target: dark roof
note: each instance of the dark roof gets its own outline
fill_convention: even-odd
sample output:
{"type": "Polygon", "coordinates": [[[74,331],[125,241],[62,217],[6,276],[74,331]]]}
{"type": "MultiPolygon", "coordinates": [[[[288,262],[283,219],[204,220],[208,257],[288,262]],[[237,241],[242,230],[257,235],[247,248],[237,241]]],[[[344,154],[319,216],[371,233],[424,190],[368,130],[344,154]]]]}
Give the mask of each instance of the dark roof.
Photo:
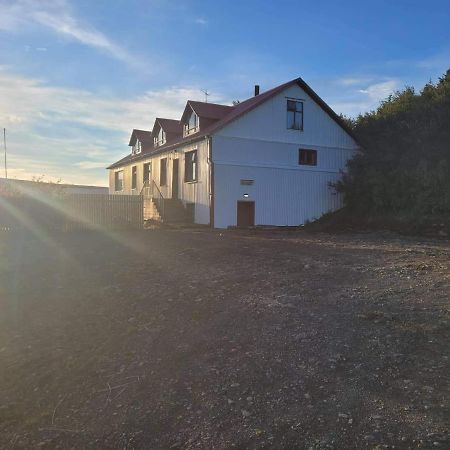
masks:
{"type": "Polygon", "coordinates": [[[136,142],[136,139],[139,139],[140,142],[144,144],[152,143],[152,132],[150,131],[141,130],[137,129],[133,129],[128,146],[134,146],[136,142]]]}
{"type": "Polygon", "coordinates": [[[223,105],[211,103],[201,102],[189,100],[188,101],[182,116],[181,121],[187,120],[187,115],[191,109],[200,117],[216,120],[221,119],[227,115],[233,108],[232,106],[223,105]]]}
{"type": "MultiPolygon", "coordinates": [[[[233,106],[226,106],[227,113],[219,120],[197,133],[189,135],[184,138],[181,134],[180,138],[165,144],[152,151],[137,155],[140,159],[150,155],[157,154],[182,144],[187,144],[201,139],[212,134],[255,108],[292,85],[296,84],[300,87],[352,138],[357,141],[352,131],[346,124],[307,84],[304,80],[300,78],[295,79],[255,96],[233,106]]],[[[113,168],[126,162],[124,158],[108,168],[113,168]]],[[[225,106],[198,102],[193,102],[189,101],[188,104],[194,103],[204,105],[225,106]]]]}
{"type": "Polygon", "coordinates": [[[150,147],[150,143],[148,148],[144,150],[144,149],[139,153],[133,154],[129,154],[123,158],[114,163],[107,167],[107,169],[111,169],[125,165],[133,162],[138,161],[155,153],[155,149],[153,146],[153,142],[152,142],[150,147]]]}
{"type": "Polygon", "coordinates": [[[157,124],[167,133],[182,134],[182,130],[183,128],[181,122],[182,121],[172,119],[160,118],[156,118],[153,130],[154,132],[157,125],[157,124]]]}

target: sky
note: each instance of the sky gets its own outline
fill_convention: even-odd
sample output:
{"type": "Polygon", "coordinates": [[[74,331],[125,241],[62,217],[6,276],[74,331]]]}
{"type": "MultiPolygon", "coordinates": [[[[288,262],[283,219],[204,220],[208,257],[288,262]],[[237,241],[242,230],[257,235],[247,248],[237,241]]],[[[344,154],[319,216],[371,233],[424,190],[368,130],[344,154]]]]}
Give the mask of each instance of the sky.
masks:
{"type": "MultiPolygon", "coordinates": [[[[372,110],[389,94],[408,85],[420,90],[429,80],[435,82],[450,66],[450,2],[430,0],[327,1],[201,0],[0,0],[0,128],[6,128],[9,178],[25,179],[44,176],[44,180],[83,184],[108,185],[105,167],[129,153],[128,140],[133,128],[152,130],[155,117],[180,118],[187,100],[204,100],[204,89],[210,93],[208,101],[227,104],[253,96],[253,85],[259,84],[263,91],[300,76],[338,113],[354,116],[372,110]]],[[[4,176],[3,163],[0,167],[0,176],[4,176]]]]}

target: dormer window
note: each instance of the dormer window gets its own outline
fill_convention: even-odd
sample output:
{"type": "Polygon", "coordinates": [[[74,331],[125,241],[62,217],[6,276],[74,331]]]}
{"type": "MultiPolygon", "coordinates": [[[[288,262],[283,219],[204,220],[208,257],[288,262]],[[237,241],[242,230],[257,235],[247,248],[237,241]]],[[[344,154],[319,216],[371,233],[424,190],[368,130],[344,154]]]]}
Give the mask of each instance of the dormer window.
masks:
{"type": "Polygon", "coordinates": [[[199,128],[199,119],[197,115],[193,110],[188,120],[188,122],[184,124],[184,134],[185,136],[197,132],[199,128]]]}
{"type": "Polygon", "coordinates": [[[164,145],[166,142],[166,135],[165,131],[161,128],[159,128],[159,132],[158,132],[157,136],[154,137],[154,143],[155,147],[164,145]]]}
{"type": "Polygon", "coordinates": [[[132,148],[132,154],[137,154],[141,153],[142,148],[141,143],[138,138],[136,141],[136,142],[132,148]]]}

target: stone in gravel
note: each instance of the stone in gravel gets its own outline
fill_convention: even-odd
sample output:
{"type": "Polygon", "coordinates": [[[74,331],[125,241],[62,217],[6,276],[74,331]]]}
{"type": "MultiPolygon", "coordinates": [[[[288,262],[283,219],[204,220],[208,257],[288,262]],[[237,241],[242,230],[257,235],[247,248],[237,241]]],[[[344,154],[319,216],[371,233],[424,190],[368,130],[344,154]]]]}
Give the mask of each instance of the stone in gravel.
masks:
{"type": "Polygon", "coordinates": [[[249,411],[245,410],[241,410],[242,416],[245,418],[250,416],[252,414],[249,411]]]}

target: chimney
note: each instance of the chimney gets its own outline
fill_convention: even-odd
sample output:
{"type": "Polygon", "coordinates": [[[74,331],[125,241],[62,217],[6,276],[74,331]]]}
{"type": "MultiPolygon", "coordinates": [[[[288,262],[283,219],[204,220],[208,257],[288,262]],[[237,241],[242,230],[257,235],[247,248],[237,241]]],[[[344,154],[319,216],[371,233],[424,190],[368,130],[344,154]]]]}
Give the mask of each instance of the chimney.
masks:
{"type": "Polygon", "coordinates": [[[256,96],[260,94],[260,87],[259,85],[255,85],[254,88],[254,96],[256,96]]]}

